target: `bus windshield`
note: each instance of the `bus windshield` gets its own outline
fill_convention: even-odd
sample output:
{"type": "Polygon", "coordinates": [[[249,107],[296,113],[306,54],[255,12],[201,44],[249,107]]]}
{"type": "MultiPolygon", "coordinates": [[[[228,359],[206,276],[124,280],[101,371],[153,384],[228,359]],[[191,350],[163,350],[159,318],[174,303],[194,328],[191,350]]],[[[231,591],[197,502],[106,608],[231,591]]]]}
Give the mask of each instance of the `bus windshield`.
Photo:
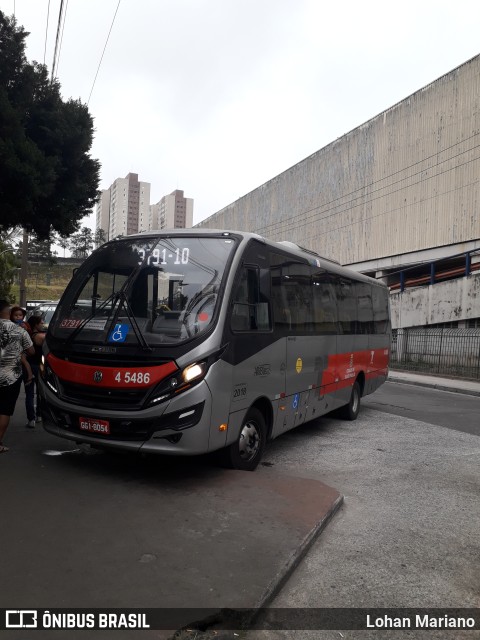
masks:
{"type": "Polygon", "coordinates": [[[50,326],[50,335],[71,342],[87,342],[91,344],[139,344],[145,348],[152,348],[161,344],[183,342],[205,331],[212,325],[225,268],[236,243],[231,237],[192,237],[174,236],[122,239],[102,246],[85,261],[75,274],[60,303],[54,321],[50,326]]]}

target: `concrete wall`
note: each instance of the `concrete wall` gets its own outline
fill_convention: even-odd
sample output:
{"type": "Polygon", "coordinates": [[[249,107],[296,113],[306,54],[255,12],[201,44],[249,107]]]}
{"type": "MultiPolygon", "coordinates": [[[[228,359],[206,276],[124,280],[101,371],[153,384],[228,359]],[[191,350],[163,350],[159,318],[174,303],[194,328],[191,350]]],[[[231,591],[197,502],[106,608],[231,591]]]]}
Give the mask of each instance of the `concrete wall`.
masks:
{"type": "Polygon", "coordinates": [[[480,55],[469,61],[335,141],[215,214],[196,226],[254,231],[274,240],[287,239],[344,263],[349,264],[480,239],[479,187],[480,155],[477,149],[480,141],[480,55]]]}
{"type": "Polygon", "coordinates": [[[390,300],[391,306],[392,328],[401,328],[442,323],[480,317],[480,273],[476,273],[469,276],[428,286],[415,287],[391,294],[390,300]]]}

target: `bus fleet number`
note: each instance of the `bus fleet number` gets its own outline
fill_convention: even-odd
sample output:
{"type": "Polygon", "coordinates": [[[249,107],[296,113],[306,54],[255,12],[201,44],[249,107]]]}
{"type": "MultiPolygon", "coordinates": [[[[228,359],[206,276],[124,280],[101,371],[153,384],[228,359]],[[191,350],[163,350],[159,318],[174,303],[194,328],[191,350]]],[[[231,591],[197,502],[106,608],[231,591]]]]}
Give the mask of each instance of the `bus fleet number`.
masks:
{"type": "Polygon", "coordinates": [[[119,383],[134,384],[150,384],[150,372],[131,372],[127,371],[125,372],[118,372],[115,376],[115,381],[119,383]]]}

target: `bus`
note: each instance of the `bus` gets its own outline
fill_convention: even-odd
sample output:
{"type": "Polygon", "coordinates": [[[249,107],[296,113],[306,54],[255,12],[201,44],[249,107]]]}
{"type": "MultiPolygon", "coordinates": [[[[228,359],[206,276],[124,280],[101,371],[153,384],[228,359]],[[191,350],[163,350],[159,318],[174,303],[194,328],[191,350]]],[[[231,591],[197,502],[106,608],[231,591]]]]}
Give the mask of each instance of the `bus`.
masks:
{"type": "Polygon", "coordinates": [[[95,447],[174,455],[198,455],[216,451],[223,464],[235,469],[254,470],[260,461],[267,442],[294,428],[334,410],[347,420],[356,420],[362,397],[375,391],[387,378],[390,346],[389,292],[385,285],[289,242],[274,242],[253,233],[218,230],[177,229],[159,232],[145,232],[107,242],[92,253],[76,271],[59,302],[46,334],[40,384],[43,426],[50,434],[95,447]]]}

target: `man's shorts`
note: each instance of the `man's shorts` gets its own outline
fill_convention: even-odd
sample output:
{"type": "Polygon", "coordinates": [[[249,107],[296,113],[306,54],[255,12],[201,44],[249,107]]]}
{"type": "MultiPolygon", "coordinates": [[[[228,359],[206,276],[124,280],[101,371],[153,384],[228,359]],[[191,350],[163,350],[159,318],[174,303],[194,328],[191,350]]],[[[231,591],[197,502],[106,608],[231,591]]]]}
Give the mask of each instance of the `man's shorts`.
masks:
{"type": "Polygon", "coordinates": [[[6,386],[0,386],[0,415],[11,416],[13,415],[20,390],[22,381],[22,376],[20,376],[18,380],[13,384],[6,386]]]}

